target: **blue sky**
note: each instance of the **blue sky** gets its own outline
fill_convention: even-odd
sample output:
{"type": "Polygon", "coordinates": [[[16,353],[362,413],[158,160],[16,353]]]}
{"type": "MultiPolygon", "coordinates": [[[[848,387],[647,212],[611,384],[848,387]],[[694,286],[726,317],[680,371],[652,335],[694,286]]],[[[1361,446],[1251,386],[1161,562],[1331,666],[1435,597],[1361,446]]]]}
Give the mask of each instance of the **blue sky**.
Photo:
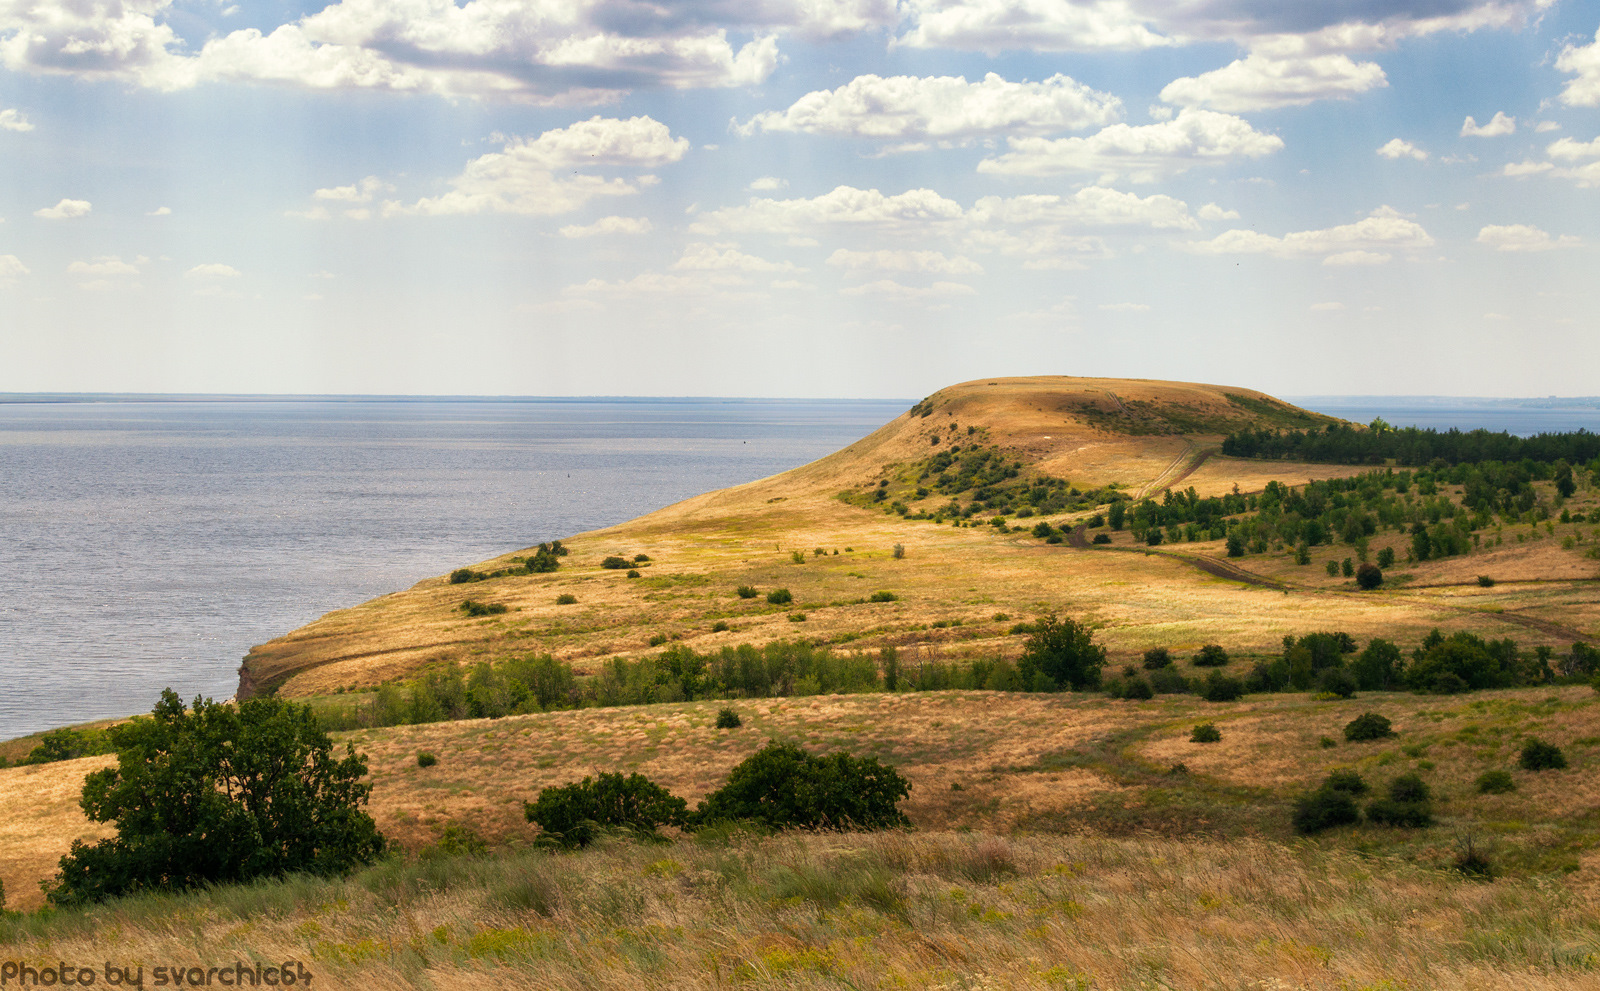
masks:
{"type": "Polygon", "coordinates": [[[639,0],[348,0],[330,5],[199,0],[0,0],[0,391],[166,391],[319,393],[912,396],[976,376],[1048,373],[1168,378],[1247,385],[1282,394],[1595,395],[1600,365],[1600,15],[1593,4],[1562,0],[720,0],[650,3],[639,0]]]}

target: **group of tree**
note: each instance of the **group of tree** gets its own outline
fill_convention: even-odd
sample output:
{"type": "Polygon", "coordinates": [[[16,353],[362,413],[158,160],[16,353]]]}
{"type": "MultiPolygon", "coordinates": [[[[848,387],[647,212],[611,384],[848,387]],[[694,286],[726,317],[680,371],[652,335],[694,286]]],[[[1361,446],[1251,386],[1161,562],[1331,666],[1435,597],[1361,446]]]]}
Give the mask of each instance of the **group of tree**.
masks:
{"type": "Polygon", "coordinates": [[[1570,465],[1591,464],[1591,470],[1600,470],[1600,436],[1583,429],[1572,432],[1544,433],[1524,438],[1502,431],[1421,428],[1411,427],[1396,429],[1377,421],[1370,429],[1334,423],[1326,427],[1284,431],[1246,430],[1226,436],[1221,449],[1226,456],[1346,464],[1453,465],[1482,462],[1525,462],[1550,465],[1564,461],[1570,465]]]}

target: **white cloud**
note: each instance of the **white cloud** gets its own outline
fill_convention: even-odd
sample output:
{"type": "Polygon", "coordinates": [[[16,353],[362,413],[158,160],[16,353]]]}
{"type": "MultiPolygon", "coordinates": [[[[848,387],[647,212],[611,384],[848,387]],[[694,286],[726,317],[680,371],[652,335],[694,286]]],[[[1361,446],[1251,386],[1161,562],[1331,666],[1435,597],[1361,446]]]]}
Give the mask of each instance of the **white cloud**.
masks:
{"type": "Polygon", "coordinates": [[[46,219],[74,219],[88,215],[92,209],[91,202],[84,200],[68,199],[64,198],[53,207],[39,209],[34,212],[34,216],[46,219]]]}
{"type": "Polygon", "coordinates": [[[1555,167],[1552,163],[1544,162],[1523,161],[1519,163],[1508,163],[1502,167],[1501,175],[1509,177],[1520,177],[1552,171],[1555,167]]]}
{"type": "Polygon", "coordinates": [[[827,264],[855,271],[873,270],[903,272],[923,272],[935,274],[954,275],[980,274],[984,271],[981,265],[960,254],[951,258],[938,251],[889,250],[861,251],[839,248],[827,260],[827,264]]]}
{"type": "Polygon", "coordinates": [[[386,213],[452,214],[505,213],[529,215],[549,215],[573,211],[596,197],[633,195],[650,182],[647,176],[631,182],[575,172],[576,168],[601,166],[649,168],[680,161],[690,147],[687,138],[672,138],[667,126],[645,115],[624,120],[598,117],[545,132],[534,140],[512,139],[501,152],[489,153],[469,162],[461,175],[449,180],[454,189],[437,197],[425,198],[410,207],[386,206],[386,213]]]}
{"type": "Polygon", "coordinates": [[[1546,133],[1562,129],[1561,125],[1553,121],[1541,121],[1536,125],[1534,129],[1536,133],[1546,133]]]}
{"type": "Polygon", "coordinates": [[[22,276],[31,274],[30,270],[25,266],[17,256],[9,254],[0,255],[0,285],[10,284],[22,276]]]}
{"type": "Polygon", "coordinates": [[[1205,106],[1215,110],[1233,112],[1301,106],[1323,99],[1343,99],[1388,85],[1384,70],[1374,62],[1356,63],[1345,54],[1281,57],[1255,52],[1222,68],[1171,82],[1161,91],[1160,98],[1168,103],[1192,107],[1205,106]]]}
{"type": "Polygon", "coordinates": [[[101,256],[89,261],[73,261],[67,268],[68,273],[73,275],[103,277],[122,276],[136,276],[140,274],[139,264],[147,260],[140,258],[131,263],[123,261],[119,256],[101,256]]]}
{"type": "Polygon", "coordinates": [[[780,190],[788,186],[788,180],[776,177],[766,176],[755,179],[748,185],[747,189],[754,192],[770,192],[780,190]]]}
{"type": "Polygon", "coordinates": [[[1583,242],[1577,236],[1564,235],[1553,238],[1549,233],[1531,225],[1516,224],[1512,225],[1489,225],[1482,228],[1476,238],[1477,243],[1505,252],[1534,252],[1581,246],[1583,242]]]}
{"type": "Polygon", "coordinates": [[[1239,219],[1240,215],[1236,210],[1226,210],[1213,203],[1208,203],[1199,208],[1198,215],[1200,219],[1208,221],[1239,219]]]}
{"type": "Polygon", "coordinates": [[[653,229],[651,221],[644,217],[606,216],[588,225],[567,225],[558,229],[561,236],[568,238],[580,238],[609,235],[634,235],[647,233],[653,229]]]}
{"type": "Polygon", "coordinates": [[[885,279],[841,289],[839,294],[847,296],[875,298],[898,302],[923,302],[965,296],[975,295],[976,291],[971,286],[961,283],[937,281],[926,287],[907,286],[893,280],[885,279]]]}
{"type": "Polygon", "coordinates": [[[1115,97],[1089,88],[1060,73],[1039,83],[1009,82],[991,71],[981,81],[969,83],[964,77],[859,76],[839,89],[808,92],[786,110],[760,113],[738,129],[747,136],[755,131],[790,131],[906,142],[919,140],[960,141],[997,133],[1039,134],[1109,124],[1120,116],[1121,102],[1115,97]]]}
{"type": "Polygon", "coordinates": [[[34,130],[34,125],[27,120],[26,116],[16,109],[0,110],[0,130],[5,130],[17,132],[27,132],[34,130]]]}
{"type": "Polygon", "coordinates": [[[851,227],[866,226],[888,229],[922,228],[930,224],[953,223],[962,219],[964,211],[960,205],[928,189],[915,189],[887,197],[876,189],[865,190],[842,185],[818,197],[783,200],[753,198],[744,206],[724,208],[703,215],[689,228],[696,233],[732,232],[805,233],[820,227],[851,227]]]}
{"type": "Polygon", "coordinates": [[[1150,310],[1151,306],[1147,304],[1127,302],[1118,302],[1120,303],[1099,304],[1098,308],[1103,311],[1114,312],[1145,312],[1150,310]]]}
{"type": "Polygon", "coordinates": [[[670,267],[675,270],[702,271],[776,272],[799,270],[790,262],[774,262],[741,252],[730,246],[699,243],[693,243],[686,246],[683,255],[670,267]]]}
{"type": "Polygon", "coordinates": [[[1142,198],[1136,194],[1099,186],[1088,186],[1067,197],[1050,194],[1030,194],[1010,198],[984,197],[978,200],[970,213],[970,219],[977,224],[1023,226],[1046,224],[1073,228],[1126,226],[1173,230],[1193,230],[1199,228],[1185,203],[1164,194],[1156,194],[1142,198]]]}
{"type": "Polygon", "coordinates": [[[1486,124],[1478,125],[1474,117],[1466,116],[1460,131],[1460,136],[1491,137],[1509,135],[1516,131],[1516,118],[1508,116],[1502,112],[1496,112],[1493,118],[1486,124]]]}
{"type": "Polygon", "coordinates": [[[1419,161],[1425,161],[1429,157],[1428,153],[1409,142],[1397,137],[1392,139],[1376,151],[1378,155],[1392,160],[1402,158],[1409,158],[1419,161]]]}
{"type": "Polygon", "coordinates": [[[1325,264],[1336,265],[1374,264],[1389,260],[1388,252],[1396,250],[1414,250],[1434,245],[1434,240],[1420,225],[1385,205],[1358,222],[1325,229],[1294,232],[1277,237],[1248,230],[1230,230],[1209,241],[1187,243],[1186,248],[1203,254],[1264,254],[1284,258],[1323,255],[1325,264]]]}
{"type": "Polygon", "coordinates": [[[172,214],[172,210],[166,206],[161,206],[154,210],[147,213],[146,216],[155,217],[167,216],[172,214]]]}
{"type": "Polygon", "coordinates": [[[374,176],[369,176],[352,185],[317,189],[312,195],[315,200],[364,204],[372,201],[377,194],[394,190],[393,186],[374,176]]]}
{"type": "Polygon", "coordinates": [[[1151,182],[1160,176],[1183,172],[1194,166],[1240,157],[1259,158],[1285,146],[1278,136],[1258,132],[1242,118],[1213,111],[1184,109],[1173,120],[1147,125],[1114,124],[1092,136],[1051,139],[1030,137],[1009,139],[1008,153],[982,160],[977,167],[980,173],[1041,176],[1078,172],[1098,173],[1107,178],[1125,174],[1134,182],[1151,182]]]}
{"type": "Polygon", "coordinates": [[[1597,30],[1594,42],[1581,47],[1568,44],[1556,59],[1555,66],[1558,70],[1573,75],[1558,98],[1567,106],[1600,107],[1600,30],[1597,30]]]}
{"type": "Polygon", "coordinates": [[[1582,142],[1569,138],[1558,139],[1547,147],[1546,151],[1551,158],[1570,161],[1586,158],[1600,158],[1600,136],[1588,142],[1582,142]]]}
{"type": "Polygon", "coordinates": [[[231,266],[220,263],[204,263],[192,267],[184,273],[184,278],[203,279],[230,279],[239,277],[242,273],[231,266]]]}
{"type": "Polygon", "coordinates": [[[901,8],[915,27],[898,38],[896,43],[910,47],[974,50],[993,53],[1003,50],[1056,51],[1087,51],[1101,49],[1138,50],[1175,43],[1152,30],[1127,0],[1081,0],[1075,3],[1042,0],[905,0],[901,8]]]}

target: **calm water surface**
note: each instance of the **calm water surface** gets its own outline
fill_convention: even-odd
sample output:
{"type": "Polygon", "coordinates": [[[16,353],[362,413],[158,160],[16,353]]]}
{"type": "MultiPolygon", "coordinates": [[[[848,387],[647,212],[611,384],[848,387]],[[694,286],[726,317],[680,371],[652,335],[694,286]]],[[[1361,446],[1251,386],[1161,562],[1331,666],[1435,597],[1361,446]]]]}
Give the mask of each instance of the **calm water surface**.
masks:
{"type": "Polygon", "coordinates": [[[0,732],[0,740],[63,724],[148,710],[163,687],[221,698],[233,694],[238,663],[249,648],[324,614],[508,550],[623,521],[695,494],[783,471],[843,447],[901,413],[908,401],[365,401],[0,403],[0,732]]]}

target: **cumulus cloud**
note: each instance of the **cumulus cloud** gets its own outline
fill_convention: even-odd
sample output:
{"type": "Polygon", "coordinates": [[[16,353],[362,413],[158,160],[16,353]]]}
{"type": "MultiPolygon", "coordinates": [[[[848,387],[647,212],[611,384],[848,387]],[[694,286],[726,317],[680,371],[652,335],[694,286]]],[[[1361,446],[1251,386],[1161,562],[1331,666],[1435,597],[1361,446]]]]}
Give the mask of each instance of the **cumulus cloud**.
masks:
{"type": "Polygon", "coordinates": [[[161,206],[154,210],[148,212],[145,216],[156,217],[168,216],[172,214],[172,210],[166,206],[161,206]]]}
{"type": "Polygon", "coordinates": [[[132,262],[125,262],[118,256],[101,256],[88,261],[74,261],[68,265],[67,272],[72,275],[96,277],[135,276],[141,274],[138,266],[148,260],[141,257],[132,262]]]}
{"type": "Polygon", "coordinates": [[[788,181],[779,177],[765,176],[754,180],[746,187],[752,192],[770,192],[780,190],[788,186],[788,181]]]}
{"type": "Polygon", "coordinates": [[[1409,158],[1419,161],[1425,161],[1429,156],[1428,152],[1419,148],[1407,141],[1397,137],[1392,139],[1377,150],[1376,154],[1389,159],[1409,158]]]}
{"type": "Polygon", "coordinates": [[[1200,207],[1197,212],[1200,219],[1208,221],[1213,221],[1237,219],[1241,216],[1236,210],[1226,210],[1214,203],[1208,203],[1200,207]]]}
{"type": "Polygon", "coordinates": [[[1306,105],[1319,100],[1348,98],[1388,84],[1384,70],[1374,62],[1357,63],[1345,54],[1324,54],[1311,56],[1275,57],[1254,51],[1246,57],[1217,70],[1172,81],[1161,91],[1160,98],[1168,103],[1185,106],[1205,106],[1218,111],[1238,112],[1306,105]]]}
{"type": "Polygon", "coordinates": [[[32,273],[30,271],[17,256],[9,254],[0,255],[0,285],[9,285],[21,277],[32,273]]]}
{"type": "Polygon", "coordinates": [[[34,130],[34,125],[27,120],[26,116],[16,109],[0,110],[0,130],[5,130],[17,132],[27,132],[34,130]]]}
{"type": "Polygon", "coordinates": [[[797,271],[796,266],[788,262],[774,262],[738,251],[732,246],[701,243],[694,243],[686,246],[683,255],[671,266],[673,270],[763,272],[797,271]]]}
{"type": "Polygon", "coordinates": [[[815,91],[800,98],[786,110],[760,113],[738,129],[747,136],[755,131],[791,131],[904,142],[929,141],[960,141],[997,133],[1046,133],[1109,124],[1120,116],[1121,101],[1059,74],[1037,83],[1011,82],[992,72],[982,80],[970,83],[962,76],[927,77],[862,75],[834,90],[815,91]]]}
{"type": "Polygon", "coordinates": [[[939,251],[891,250],[859,251],[839,248],[827,260],[826,264],[854,271],[874,270],[878,271],[915,272],[950,275],[982,274],[982,266],[962,255],[948,257],[939,251]]]}
{"type": "Polygon", "coordinates": [[[1008,198],[984,197],[976,201],[969,218],[978,224],[1015,226],[1046,224],[1073,227],[1142,227],[1171,230],[1195,230],[1198,226],[1184,202],[1163,194],[1156,194],[1146,197],[1105,187],[1091,185],[1067,197],[1051,194],[1031,194],[1008,198]]]}
{"type": "Polygon", "coordinates": [[[1473,116],[1466,117],[1460,131],[1460,136],[1491,137],[1509,135],[1516,131],[1516,118],[1508,116],[1502,112],[1496,112],[1491,120],[1485,124],[1479,125],[1473,116]]]}
{"type": "Polygon", "coordinates": [[[63,198],[53,207],[39,209],[34,212],[34,216],[51,220],[80,218],[87,215],[91,212],[92,208],[90,201],[63,198]]]}
{"type": "Polygon", "coordinates": [[[1477,243],[1505,252],[1539,252],[1558,248],[1579,247],[1583,242],[1579,237],[1566,235],[1555,237],[1532,225],[1517,224],[1513,225],[1489,225],[1482,228],[1476,238],[1477,243]]]}
{"type": "Polygon", "coordinates": [[[1087,51],[1101,49],[1135,50],[1174,44],[1174,40],[1152,30],[1127,0],[1082,0],[1073,4],[1055,0],[906,0],[902,7],[913,28],[900,36],[897,43],[909,47],[975,50],[993,53],[1003,50],[1056,51],[1087,51]]]}
{"type": "Polygon", "coordinates": [[[380,193],[393,190],[393,186],[374,176],[369,176],[352,185],[318,189],[312,194],[314,199],[326,201],[361,204],[369,203],[380,193]]]}
{"type": "Polygon", "coordinates": [[[1584,46],[1567,45],[1557,57],[1555,67],[1560,71],[1574,76],[1566,85],[1559,97],[1562,103],[1569,106],[1591,107],[1600,106],[1600,30],[1597,30],[1594,42],[1584,46]]]}
{"type": "Polygon", "coordinates": [[[567,238],[582,238],[609,235],[633,235],[649,233],[654,227],[648,218],[639,217],[606,216],[588,225],[567,225],[559,229],[560,235],[567,238]]]}
{"type": "Polygon", "coordinates": [[[1500,174],[1507,177],[1522,178],[1533,175],[1546,174],[1555,177],[1572,179],[1583,188],[1600,188],[1600,137],[1585,143],[1571,138],[1561,138],[1546,147],[1546,153],[1552,161],[1539,162],[1528,160],[1518,163],[1509,163],[1502,167],[1500,174]],[[1565,166],[1556,166],[1555,161],[1573,163],[1565,166]]]}
{"type": "Polygon", "coordinates": [[[703,215],[690,227],[691,231],[702,234],[719,232],[804,233],[823,227],[920,228],[930,224],[953,223],[962,219],[964,211],[961,205],[928,189],[915,189],[887,197],[877,189],[866,190],[843,185],[817,197],[782,200],[753,197],[746,205],[720,209],[703,215]]]}
{"type": "Polygon", "coordinates": [[[596,197],[635,195],[641,183],[574,172],[575,168],[600,166],[651,168],[680,161],[690,147],[687,138],[673,138],[665,125],[645,115],[624,120],[598,117],[545,132],[534,140],[512,139],[502,151],[484,155],[468,163],[462,174],[448,181],[454,189],[437,197],[420,199],[414,206],[387,208],[387,212],[404,212],[430,215],[492,213],[551,215],[573,211],[596,197]]]}
{"type": "Polygon", "coordinates": [[[1205,110],[1184,109],[1169,121],[1137,126],[1116,123],[1092,136],[1051,139],[1029,137],[1008,139],[1009,152],[979,162],[979,173],[1042,176],[1070,173],[1097,173],[1108,179],[1123,175],[1138,183],[1154,182],[1160,176],[1181,173],[1197,165],[1224,161],[1233,158],[1260,158],[1285,146],[1277,136],[1256,131],[1248,122],[1236,116],[1205,110]]]}
{"type": "Polygon", "coordinates": [[[1185,247],[1202,254],[1262,254],[1286,258],[1322,255],[1327,265],[1375,264],[1389,260],[1389,252],[1413,250],[1433,246],[1434,240],[1420,225],[1385,205],[1358,222],[1325,229],[1294,232],[1278,237],[1248,230],[1230,230],[1209,241],[1188,243],[1185,247]]]}
{"type": "Polygon", "coordinates": [[[207,280],[230,279],[239,277],[242,273],[233,267],[222,263],[204,263],[192,267],[184,273],[184,278],[207,280]]]}

